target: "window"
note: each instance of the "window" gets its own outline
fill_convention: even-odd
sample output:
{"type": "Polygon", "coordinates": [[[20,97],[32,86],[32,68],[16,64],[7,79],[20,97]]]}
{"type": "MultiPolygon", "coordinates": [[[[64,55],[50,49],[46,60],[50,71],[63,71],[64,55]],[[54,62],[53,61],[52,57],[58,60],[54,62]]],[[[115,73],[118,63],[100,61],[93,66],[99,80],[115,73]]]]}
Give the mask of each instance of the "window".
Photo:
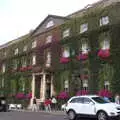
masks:
{"type": "Polygon", "coordinates": [[[13,63],[15,71],[16,70],[18,66],[18,60],[14,60],[13,63]]]}
{"type": "Polygon", "coordinates": [[[15,55],[19,54],[18,53],[18,48],[16,48],[14,52],[15,55]]]}
{"type": "Polygon", "coordinates": [[[110,85],[109,81],[105,81],[104,84],[104,88],[108,90],[109,90],[109,85],[110,85]]]}
{"type": "Polygon", "coordinates": [[[7,54],[5,50],[4,54],[5,58],[7,54]]]}
{"type": "Polygon", "coordinates": [[[74,98],[69,102],[72,103],[83,103],[83,98],[81,97],[79,98],[74,98]]]}
{"type": "Polygon", "coordinates": [[[54,22],[52,20],[47,23],[46,28],[52,27],[54,24],[54,22]]]}
{"type": "Polygon", "coordinates": [[[24,46],[23,49],[23,51],[27,51],[27,46],[24,46]]]}
{"type": "Polygon", "coordinates": [[[82,80],[83,82],[83,88],[84,90],[88,90],[88,80],[82,80]]]}
{"type": "Polygon", "coordinates": [[[37,46],[37,42],[35,41],[33,41],[32,44],[32,48],[35,48],[37,46]]]}
{"type": "Polygon", "coordinates": [[[4,85],[4,78],[2,78],[2,82],[1,86],[3,89],[4,85]]]}
{"type": "Polygon", "coordinates": [[[66,29],[63,33],[63,38],[68,37],[70,34],[70,29],[66,29]]]}
{"type": "Polygon", "coordinates": [[[47,52],[46,61],[46,67],[50,67],[51,63],[51,52],[47,52]]]}
{"type": "Polygon", "coordinates": [[[67,93],[69,86],[68,80],[65,80],[64,83],[64,88],[67,93]]]}
{"type": "Polygon", "coordinates": [[[88,103],[93,102],[88,98],[84,98],[84,104],[90,104],[88,103]]]}
{"type": "Polygon", "coordinates": [[[83,43],[82,46],[82,53],[88,53],[88,44],[87,43],[83,43]]]}
{"type": "Polygon", "coordinates": [[[6,69],[6,65],[4,63],[2,66],[2,72],[5,73],[6,69]]]}
{"type": "Polygon", "coordinates": [[[65,58],[70,57],[70,51],[69,47],[65,47],[62,54],[62,57],[67,57],[65,58]]]}
{"type": "Polygon", "coordinates": [[[109,22],[109,17],[107,16],[103,17],[100,19],[100,26],[107,25],[109,22]]]}
{"type": "Polygon", "coordinates": [[[52,41],[52,35],[49,35],[46,39],[46,43],[51,43],[52,41]]]}
{"type": "Polygon", "coordinates": [[[87,23],[80,25],[80,33],[86,32],[88,29],[88,23],[87,23]]]}
{"type": "Polygon", "coordinates": [[[27,65],[26,59],[24,58],[22,58],[22,67],[26,67],[27,65]]]}
{"type": "Polygon", "coordinates": [[[36,56],[34,54],[32,57],[32,65],[35,65],[36,63],[36,56]]]}
{"type": "Polygon", "coordinates": [[[107,39],[105,39],[102,43],[102,49],[109,49],[110,47],[110,41],[107,39]]]}

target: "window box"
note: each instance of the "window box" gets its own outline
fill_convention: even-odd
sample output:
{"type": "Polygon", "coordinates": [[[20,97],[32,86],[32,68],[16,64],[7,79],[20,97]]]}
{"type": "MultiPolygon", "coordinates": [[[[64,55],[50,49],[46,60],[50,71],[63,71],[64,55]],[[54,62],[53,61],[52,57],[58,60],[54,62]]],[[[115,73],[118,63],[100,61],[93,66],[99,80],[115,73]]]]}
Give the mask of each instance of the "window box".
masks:
{"type": "Polygon", "coordinates": [[[88,53],[81,53],[77,56],[77,60],[87,60],[88,58],[88,53]]]}
{"type": "Polygon", "coordinates": [[[70,62],[70,58],[65,57],[61,57],[60,59],[60,63],[66,64],[66,63],[70,62]]]}
{"type": "Polygon", "coordinates": [[[110,55],[110,50],[108,49],[100,49],[98,53],[98,56],[101,58],[108,58],[110,55]]]}

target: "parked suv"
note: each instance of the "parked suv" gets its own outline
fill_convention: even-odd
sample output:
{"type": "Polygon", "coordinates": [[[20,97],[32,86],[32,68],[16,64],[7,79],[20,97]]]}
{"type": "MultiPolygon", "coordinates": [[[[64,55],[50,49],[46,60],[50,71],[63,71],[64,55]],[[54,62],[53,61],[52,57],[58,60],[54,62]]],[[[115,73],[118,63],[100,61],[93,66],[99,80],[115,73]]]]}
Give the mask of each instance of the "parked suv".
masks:
{"type": "Polygon", "coordinates": [[[105,98],[95,95],[88,95],[84,96],[76,96],[69,99],[66,106],[66,112],[68,116],[69,120],[75,120],[78,116],[83,117],[94,117],[98,119],[99,120],[108,120],[108,118],[119,118],[120,114],[120,105],[116,104],[104,99],[105,98]]]}

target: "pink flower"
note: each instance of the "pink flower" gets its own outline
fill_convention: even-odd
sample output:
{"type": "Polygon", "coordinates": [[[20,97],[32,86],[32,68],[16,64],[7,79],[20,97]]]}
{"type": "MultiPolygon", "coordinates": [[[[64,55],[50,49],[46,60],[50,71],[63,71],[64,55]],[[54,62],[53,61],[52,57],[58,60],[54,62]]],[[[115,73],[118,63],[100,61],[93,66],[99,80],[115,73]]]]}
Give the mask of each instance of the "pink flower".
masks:
{"type": "Polygon", "coordinates": [[[70,62],[70,58],[65,57],[61,57],[60,59],[60,63],[66,64],[66,63],[70,62]]]}
{"type": "Polygon", "coordinates": [[[112,97],[112,93],[108,90],[107,89],[103,89],[99,91],[98,94],[100,96],[104,97],[108,97],[108,98],[112,97]]]}
{"type": "Polygon", "coordinates": [[[27,99],[31,99],[32,97],[32,93],[28,93],[26,96],[27,99]]]}
{"type": "Polygon", "coordinates": [[[77,60],[84,60],[88,59],[88,53],[81,53],[77,56],[77,60]]]}
{"type": "Polygon", "coordinates": [[[24,99],[25,97],[24,93],[17,93],[16,98],[19,99],[24,99]]]}
{"type": "Polygon", "coordinates": [[[108,58],[110,55],[110,50],[108,49],[102,50],[104,49],[100,49],[98,53],[98,56],[102,58],[108,58]]]}
{"type": "Polygon", "coordinates": [[[62,92],[60,92],[58,96],[59,99],[68,99],[69,97],[68,93],[64,91],[62,92]]]}

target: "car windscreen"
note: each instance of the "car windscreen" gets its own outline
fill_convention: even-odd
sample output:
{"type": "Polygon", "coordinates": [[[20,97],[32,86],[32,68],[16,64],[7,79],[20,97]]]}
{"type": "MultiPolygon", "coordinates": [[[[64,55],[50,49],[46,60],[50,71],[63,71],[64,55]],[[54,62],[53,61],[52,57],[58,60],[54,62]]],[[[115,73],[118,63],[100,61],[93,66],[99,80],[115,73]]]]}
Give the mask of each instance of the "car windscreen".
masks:
{"type": "Polygon", "coordinates": [[[110,102],[106,100],[102,97],[92,97],[92,99],[96,102],[101,104],[108,103],[110,102]]]}

